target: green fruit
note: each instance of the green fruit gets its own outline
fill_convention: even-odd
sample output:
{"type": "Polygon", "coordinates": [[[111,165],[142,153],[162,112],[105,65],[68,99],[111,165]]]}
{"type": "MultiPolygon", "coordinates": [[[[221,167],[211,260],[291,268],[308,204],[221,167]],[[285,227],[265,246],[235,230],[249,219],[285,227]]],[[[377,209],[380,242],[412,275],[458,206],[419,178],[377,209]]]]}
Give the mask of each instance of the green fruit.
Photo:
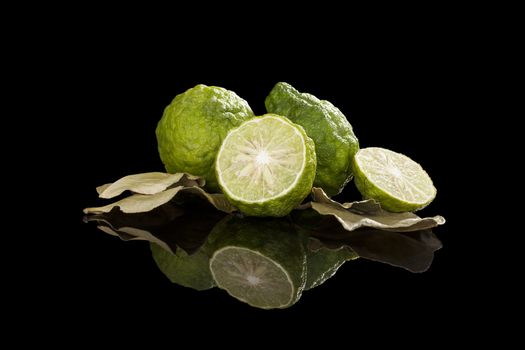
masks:
{"type": "Polygon", "coordinates": [[[371,198],[377,200],[384,209],[393,212],[415,211],[428,205],[436,197],[436,190],[431,179],[419,164],[402,154],[378,147],[362,148],[355,156],[353,164],[356,186],[364,198],[371,198]]]}
{"type": "Polygon", "coordinates": [[[315,144],[317,156],[317,169],[314,186],[322,188],[330,196],[340,193],[346,184],[352,177],[351,161],[359,148],[358,140],[354,134],[352,127],[342,112],[328,101],[320,100],[311,94],[301,93],[287,83],[278,82],[264,101],[268,112],[285,116],[293,122],[303,126],[308,136],[312,138],[315,144]]]}
{"type": "Polygon", "coordinates": [[[210,268],[213,277],[218,287],[225,290],[233,297],[252,306],[265,309],[282,308],[289,307],[299,300],[305,283],[306,275],[306,257],[303,244],[304,238],[295,231],[287,220],[277,219],[241,218],[230,216],[221,221],[213,230],[208,239],[207,246],[212,247],[214,252],[210,260],[210,268]]]}
{"type": "Polygon", "coordinates": [[[297,206],[310,192],[315,175],[316,159],[314,143],[306,134],[302,127],[292,123],[286,118],[271,114],[267,114],[242,123],[238,128],[230,131],[219,149],[216,162],[216,171],[219,184],[225,196],[239,209],[245,214],[253,216],[285,216],[297,206]]]}
{"type": "Polygon", "coordinates": [[[308,250],[307,255],[307,278],[304,290],[308,290],[320,285],[333,276],[342,265],[347,261],[357,259],[358,255],[347,247],[343,247],[336,250],[329,249],[325,247],[322,247],[315,251],[308,250]]]}
{"type": "Polygon", "coordinates": [[[220,87],[208,86],[200,84],[175,97],[171,104],[167,106],[156,130],[159,154],[168,172],[172,173],[181,172],[202,176],[206,179],[206,187],[211,191],[218,191],[214,168],[215,157],[223,139],[229,131],[254,115],[247,102],[233,92],[220,87]]]}
{"type": "Polygon", "coordinates": [[[150,242],[150,246],[153,257],[159,268],[172,282],[180,285],[198,290],[204,290],[209,289],[215,286],[209,267],[209,256],[201,249],[194,253],[189,255],[178,247],[175,255],[167,251],[156,244],[150,242]]]}

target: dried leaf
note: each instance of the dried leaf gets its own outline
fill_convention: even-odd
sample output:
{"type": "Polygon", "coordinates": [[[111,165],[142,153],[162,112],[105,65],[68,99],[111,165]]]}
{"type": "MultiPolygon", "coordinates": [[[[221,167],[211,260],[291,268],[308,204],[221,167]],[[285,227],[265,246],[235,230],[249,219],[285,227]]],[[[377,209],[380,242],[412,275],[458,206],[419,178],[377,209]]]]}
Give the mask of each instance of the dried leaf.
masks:
{"type": "Polygon", "coordinates": [[[168,202],[182,189],[185,187],[180,186],[158,193],[151,195],[136,194],[105,206],[88,208],[84,209],[84,213],[88,214],[93,213],[106,213],[111,211],[115,207],[119,207],[122,212],[127,213],[136,213],[147,212],[168,202]]]}
{"type": "Polygon", "coordinates": [[[146,240],[157,244],[172,253],[176,253],[177,247],[183,249],[187,254],[192,254],[203,244],[214,225],[223,218],[225,214],[201,203],[197,206],[185,207],[175,205],[170,203],[145,213],[125,214],[116,207],[108,213],[86,215],[85,221],[93,221],[97,223],[99,229],[109,234],[120,237],[123,241],[136,240],[146,240]]]}
{"type": "Polygon", "coordinates": [[[158,239],[149,232],[147,231],[131,227],[123,227],[118,230],[116,230],[108,224],[107,226],[101,225],[97,226],[100,230],[106,233],[119,237],[124,241],[137,240],[142,240],[156,243],[164,249],[174,254],[176,247],[170,247],[164,242],[158,239]]]}
{"type": "Polygon", "coordinates": [[[183,191],[195,194],[206,200],[211,204],[217,209],[223,212],[227,213],[231,213],[237,210],[227,199],[222,193],[215,193],[209,194],[203,189],[199,187],[188,187],[183,189],[183,191]]]}
{"type": "Polygon", "coordinates": [[[313,200],[310,207],[322,215],[329,215],[334,216],[347,231],[351,231],[365,227],[383,230],[390,230],[398,232],[407,232],[428,229],[445,223],[445,219],[441,216],[437,216],[425,218],[421,218],[412,212],[394,213],[383,210],[378,203],[373,200],[368,200],[341,204],[329,198],[322,189],[313,187],[312,192],[313,200]]]}
{"type": "Polygon", "coordinates": [[[420,273],[426,271],[430,266],[433,260],[434,252],[442,247],[441,243],[430,229],[416,231],[408,233],[404,232],[389,232],[372,229],[355,230],[345,243],[351,247],[358,255],[364,258],[404,268],[412,272],[420,273]]]}
{"type": "Polygon", "coordinates": [[[442,245],[438,238],[428,229],[409,232],[399,232],[379,230],[371,228],[362,228],[351,231],[346,230],[335,217],[318,215],[314,210],[307,210],[294,212],[294,222],[309,236],[309,250],[316,251],[324,247],[335,250],[346,248],[350,248],[362,258],[385,263],[406,269],[412,272],[425,272],[431,264],[436,250],[440,249],[442,245]]]}
{"type": "Polygon", "coordinates": [[[112,183],[108,183],[97,187],[96,190],[100,197],[100,194],[104,192],[108,187],[112,185],[112,183]]]}
{"type": "Polygon", "coordinates": [[[84,214],[106,213],[110,212],[114,207],[119,207],[122,212],[127,213],[141,213],[150,211],[170,201],[180,192],[186,192],[195,194],[205,199],[217,209],[227,213],[230,213],[236,210],[222,194],[209,194],[199,187],[188,187],[179,186],[151,195],[136,194],[105,206],[98,207],[84,208],[84,214]]]}
{"type": "Polygon", "coordinates": [[[204,186],[204,181],[202,178],[182,173],[171,174],[158,172],[137,174],[126,176],[113,183],[100,186],[97,189],[99,197],[109,199],[117,196],[128,190],[137,193],[150,195],[159,193],[174,185],[187,187],[192,186],[204,186]]]}

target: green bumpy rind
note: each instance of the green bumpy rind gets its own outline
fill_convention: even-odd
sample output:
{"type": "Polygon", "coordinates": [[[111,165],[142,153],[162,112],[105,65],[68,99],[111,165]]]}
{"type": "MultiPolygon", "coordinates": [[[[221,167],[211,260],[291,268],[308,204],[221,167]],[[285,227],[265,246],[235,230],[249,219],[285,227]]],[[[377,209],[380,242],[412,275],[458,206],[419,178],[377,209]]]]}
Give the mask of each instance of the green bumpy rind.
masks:
{"type": "Polygon", "coordinates": [[[409,203],[403,200],[397,199],[381,189],[367,179],[365,175],[359,167],[355,158],[352,163],[353,171],[355,175],[354,180],[356,187],[365,199],[373,199],[379,202],[382,208],[391,212],[405,212],[414,211],[422,209],[432,202],[433,196],[427,203],[421,204],[409,203]]]}
{"type": "Polygon", "coordinates": [[[164,113],[156,128],[156,133],[160,157],[168,172],[172,173],[181,172],[202,176],[206,179],[206,186],[209,191],[215,192],[219,191],[214,169],[216,153],[228,131],[254,116],[253,112],[246,101],[233,92],[223,88],[200,84],[176,96],[172,102],[165,108],[164,113]]]}
{"type": "Polygon", "coordinates": [[[341,192],[345,186],[352,178],[351,162],[359,148],[359,143],[350,124],[342,112],[328,101],[320,100],[309,93],[301,93],[287,83],[278,82],[264,101],[268,112],[285,116],[293,122],[303,126],[307,133],[315,142],[317,157],[317,171],[314,186],[322,188],[329,196],[333,196],[341,192]]]}
{"type": "Polygon", "coordinates": [[[160,270],[169,278],[171,282],[187,287],[198,290],[204,290],[214,288],[215,284],[209,268],[209,256],[201,249],[191,255],[186,254],[182,249],[178,248],[175,255],[167,251],[154,243],[150,243],[152,255],[160,270]]]}
{"type": "Polygon", "coordinates": [[[316,251],[307,251],[307,278],[304,290],[308,290],[316,287],[322,284],[334,275],[341,266],[347,261],[357,259],[358,255],[354,252],[348,249],[344,248],[337,250],[333,250],[326,248],[322,248],[316,251]]]}
{"type": "MultiPolygon", "coordinates": [[[[306,155],[306,162],[304,170],[293,189],[283,195],[268,201],[257,203],[247,203],[231,198],[225,190],[223,192],[230,202],[246,215],[264,217],[282,217],[287,215],[295,208],[311,193],[311,189],[313,184],[316,172],[316,151],[314,142],[306,133],[304,129],[299,125],[293,123],[284,117],[274,115],[292,125],[299,130],[305,141],[306,155]]],[[[220,188],[224,187],[219,183],[220,188]]],[[[260,117],[269,116],[267,114],[260,117]]],[[[235,129],[230,131],[235,132],[235,129]]]]}

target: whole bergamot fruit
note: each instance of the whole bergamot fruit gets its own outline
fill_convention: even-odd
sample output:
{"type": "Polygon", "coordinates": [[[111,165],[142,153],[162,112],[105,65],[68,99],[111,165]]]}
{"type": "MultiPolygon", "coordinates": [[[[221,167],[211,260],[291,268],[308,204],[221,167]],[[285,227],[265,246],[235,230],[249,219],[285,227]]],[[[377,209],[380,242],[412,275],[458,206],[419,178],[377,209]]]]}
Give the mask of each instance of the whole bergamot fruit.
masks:
{"type": "Polygon", "coordinates": [[[342,112],[330,102],[319,99],[309,93],[301,93],[287,83],[278,82],[264,101],[268,112],[284,116],[303,127],[310,138],[314,140],[317,157],[317,168],[314,186],[322,188],[330,197],[340,193],[348,181],[352,179],[352,170],[351,166],[354,156],[359,149],[359,143],[350,124],[342,112]]]}
{"type": "Polygon", "coordinates": [[[172,173],[181,172],[202,176],[206,179],[206,187],[211,191],[219,191],[216,179],[214,165],[217,152],[228,131],[254,116],[253,112],[247,102],[232,91],[219,87],[200,84],[176,96],[172,102],[165,109],[163,115],[156,128],[156,133],[160,157],[168,172],[172,173]]]}

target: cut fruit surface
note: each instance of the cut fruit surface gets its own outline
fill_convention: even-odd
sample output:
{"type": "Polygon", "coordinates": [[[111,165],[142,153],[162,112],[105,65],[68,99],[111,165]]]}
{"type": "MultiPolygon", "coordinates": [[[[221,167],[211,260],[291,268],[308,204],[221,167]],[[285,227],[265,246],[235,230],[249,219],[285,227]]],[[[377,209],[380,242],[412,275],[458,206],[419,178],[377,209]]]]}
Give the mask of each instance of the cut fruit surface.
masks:
{"type": "Polygon", "coordinates": [[[281,265],[258,252],[244,248],[228,246],[221,249],[214,254],[210,262],[210,266],[214,279],[220,288],[224,289],[230,294],[236,298],[253,306],[266,309],[286,307],[292,303],[296,294],[293,284],[288,274],[281,265]]]}
{"type": "Polygon", "coordinates": [[[207,251],[213,251],[210,260],[210,271],[217,286],[239,300],[259,308],[269,309],[289,307],[298,301],[301,296],[306,280],[306,254],[304,248],[304,237],[297,233],[288,219],[277,219],[246,217],[240,217],[229,215],[222,220],[214,228],[208,237],[207,246],[207,251]]]}
{"type": "Polygon", "coordinates": [[[309,194],[315,175],[316,156],[313,141],[307,136],[301,127],[280,116],[268,114],[261,117],[247,121],[229,133],[223,142],[217,156],[216,165],[217,178],[220,186],[226,196],[242,211],[249,215],[262,216],[285,216],[309,194]]]}
{"type": "Polygon", "coordinates": [[[431,179],[421,166],[406,156],[383,148],[371,147],[359,150],[354,159],[353,165],[356,185],[361,193],[366,198],[372,198],[378,201],[384,209],[394,212],[412,211],[420,209],[429,204],[436,197],[436,190],[431,179]]]}

